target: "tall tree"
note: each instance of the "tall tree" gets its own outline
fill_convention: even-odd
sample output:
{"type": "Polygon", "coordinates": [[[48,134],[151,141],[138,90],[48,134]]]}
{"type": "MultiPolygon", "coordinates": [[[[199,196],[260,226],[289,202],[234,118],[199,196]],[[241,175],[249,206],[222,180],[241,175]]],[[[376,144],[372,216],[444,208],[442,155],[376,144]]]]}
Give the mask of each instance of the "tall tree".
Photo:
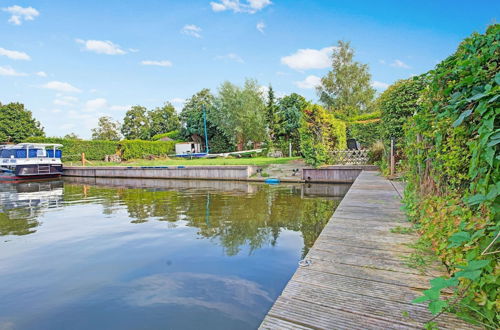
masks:
{"type": "Polygon", "coordinates": [[[111,117],[107,116],[103,116],[98,119],[98,127],[92,129],[92,140],[105,140],[116,141],[120,140],[120,124],[112,119],[111,117]]]}
{"type": "Polygon", "coordinates": [[[270,84],[267,92],[266,113],[266,117],[268,132],[271,140],[273,140],[277,129],[276,124],[277,119],[276,117],[277,107],[275,95],[274,91],[271,85],[270,84]]]}
{"type": "Polygon", "coordinates": [[[300,138],[299,129],[301,125],[303,110],[308,106],[308,102],[300,94],[293,93],[282,98],[278,102],[276,116],[276,123],[275,138],[276,144],[282,147],[282,149],[288,149],[288,143],[292,143],[293,150],[299,150],[300,144],[300,138]]]}
{"type": "Polygon", "coordinates": [[[350,42],[338,41],[338,45],[334,49],[332,56],[332,68],[321,80],[321,84],[316,88],[321,101],[328,109],[336,114],[340,117],[347,118],[369,110],[372,104],[375,94],[375,90],[370,86],[371,77],[369,70],[368,65],[353,61],[354,55],[354,51],[350,46],[350,42]]]}
{"type": "Polygon", "coordinates": [[[261,91],[257,81],[246,79],[243,89],[229,82],[224,82],[219,89],[219,94],[216,100],[216,109],[211,114],[212,120],[223,133],[230,139],[236,143],[244,146],[249,142],[261,142],[266,140],[266,110],[261,91]]]}
{"type": "Polygon", "coordinates": [[[138,139],[147,140],[151,137],[149,124],[149,120],[147,114],[147,110],[144,106],[132,106],[132,108],[126,112],[121,130],[122,133],[126,139],[138,139]]]}
{"type": "Polygon", "coordinates": [[[179,129],[180,125],[179,118],[174,107],[170,102],[166,102],[162,107],[158,107],[153,110],[149,111],[147,115],[148,115],[150,132],[151,137],[157,134],[167,133],[168,132],[179,129]]]}
{"type": "Polygon", "coordinates": [[[29,137],[45,136],[43,128],[37,120],[33,117],[32,112],[26,109],[22,103],[11,103],[3,105],[0,102],[0,142],[21,142],[29,137]]]}
{"type": "Polygon", "coordinates": [[[70,133],[69,133],[65,135],[64,135],[63,139],[74,140],[81,140],[81,139],[76,133],[72,132],[70,133]]]}

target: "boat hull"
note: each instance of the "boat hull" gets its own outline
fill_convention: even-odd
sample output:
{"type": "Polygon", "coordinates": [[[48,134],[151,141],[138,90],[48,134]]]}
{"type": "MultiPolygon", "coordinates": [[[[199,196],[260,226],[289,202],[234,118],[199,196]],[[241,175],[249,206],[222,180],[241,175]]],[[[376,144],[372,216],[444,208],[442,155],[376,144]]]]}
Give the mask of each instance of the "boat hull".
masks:
{"type": "Polygon", "coordinates": [[[33,181],[51,179],[58,178],[62,175],[59,173],[50,174],[38,175],[28,175],[24,176],[8,175],[1,173],[0,174],[0,183],[10,182],[29,181],[33,181]]]}

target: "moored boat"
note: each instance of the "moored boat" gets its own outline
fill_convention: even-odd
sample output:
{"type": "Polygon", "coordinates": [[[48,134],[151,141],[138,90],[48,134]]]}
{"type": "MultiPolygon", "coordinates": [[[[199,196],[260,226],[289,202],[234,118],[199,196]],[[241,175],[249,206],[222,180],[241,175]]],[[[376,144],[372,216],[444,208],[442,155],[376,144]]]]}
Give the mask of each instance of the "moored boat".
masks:
{"type": "Polygon", "coordinates": [[[62,173],[63,166],[61,161],[62,153],[60,149],[63,145],[57,144],[23,143],[13,145],[5,145],[0,148],[0,181],[9,181],[32,180],[46,179],[50,178],[59,177],[62,173]]]}

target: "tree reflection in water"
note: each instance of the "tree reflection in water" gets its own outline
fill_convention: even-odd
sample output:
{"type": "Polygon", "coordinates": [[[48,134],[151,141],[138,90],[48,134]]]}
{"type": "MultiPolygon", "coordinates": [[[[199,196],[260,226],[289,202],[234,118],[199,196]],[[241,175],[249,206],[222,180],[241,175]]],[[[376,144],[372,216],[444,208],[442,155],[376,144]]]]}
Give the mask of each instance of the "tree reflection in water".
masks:
{"type": "Polygon", "coordinates": [[[29,186],[8,185],[1,191],[2,205],[0,209],[0,235],[22,235],[35,232],[38,225],[37,217],[45,208],[59,206],[62,198],[64,205],[87,203],[99,204],[103,206],[103,214],[108,215],[125,207],[133,223],[137,224],[149,221],[165,221],[170,223],[170,227],[185,225],[198,229],[198,235],[222,246],[226,255],[237,255],[245,245],[250,247],[250,253],[266,245],[275,245],[282,230],[300,231],[304,240],[303,255],[306,254],[333,213],[343,195],[349,189],[346,185],[326,187],[297,185],[282,185],[274,186],[233,182],[208,182],[180,181],[70,178],[64,182],[64,193],[61,183],[51,183],[44,188],[31,186],[33,191],[31,197],[23,195],[20,191],[29,186]],[[60,191],[59,200],[53,196],[47,199],[47,192],[60,191]],[[320,197],[309,197],[318,188],[320,197]],[[38,192],[38,204],[34,200],[38,192]]]}

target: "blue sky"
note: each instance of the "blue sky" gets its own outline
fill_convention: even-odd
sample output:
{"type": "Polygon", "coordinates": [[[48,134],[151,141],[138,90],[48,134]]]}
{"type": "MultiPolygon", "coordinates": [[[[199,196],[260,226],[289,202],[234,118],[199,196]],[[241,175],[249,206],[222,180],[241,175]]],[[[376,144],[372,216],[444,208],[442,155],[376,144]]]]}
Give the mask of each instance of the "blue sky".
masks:
{"type": "Polygon", "coordinates": [[[481,32],[500,15],[500,1],[409,1],[307,1],[264,0],[120,1],[10,1],[0,0],[0,102],[5,103],[17,101],[25,104],[41,122],[49,136],[62,136],[72,131],[83,137],[88,137],[99,116],[108,115],[120,120],[129,106],[138,104],[153,108],[169,100],[180,110],[183,100],[203,88],[214,90],[225,80],[240,84],[247,78],[256,78],[263,87],[271,84],[279,95],[296,92],[314,101],[316,96],[313,86],[328,69],[328,55],[338,39],[349,40],[356,51],[356,60],[369,64],[374,86],[380,91],[396,80],[428,71],[454,51],[461,40],[475,31],[481,32]]]}

